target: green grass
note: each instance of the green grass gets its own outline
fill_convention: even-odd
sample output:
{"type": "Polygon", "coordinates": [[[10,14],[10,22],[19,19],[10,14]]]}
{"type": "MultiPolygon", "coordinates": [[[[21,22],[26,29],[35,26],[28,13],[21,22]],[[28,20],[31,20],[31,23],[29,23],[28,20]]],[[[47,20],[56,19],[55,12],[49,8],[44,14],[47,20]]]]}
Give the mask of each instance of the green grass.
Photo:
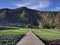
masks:
{"type": "Polygon", "coordinates": [[[49,41],[52,40],[60,39],[60,32],[58,31],[56,31],[52,29],[33,29],[34,34],[38,35],[37,36],[43,40],[49,41]]]}
{"type": "Polygon", "coordinates": [[[0,45],[4,45],[2,44],[7,45],[15,45],[15,43],[23,37],[28,31],[28,29],[26,28],[19,28],[21,29],[16,29],[12,30],[14,29],[8,30],[4,30],[0,31],[0,45]]]}

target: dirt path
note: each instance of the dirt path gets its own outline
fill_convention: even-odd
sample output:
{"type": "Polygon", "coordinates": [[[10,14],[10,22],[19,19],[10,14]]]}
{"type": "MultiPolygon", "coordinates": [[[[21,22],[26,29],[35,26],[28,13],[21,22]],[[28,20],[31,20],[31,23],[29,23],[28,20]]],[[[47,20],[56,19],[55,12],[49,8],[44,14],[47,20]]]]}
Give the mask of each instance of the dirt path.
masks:
{"type": "Polygon", "coordinates": [[[25,36],[15,45],[46,45],[32,33],[31,28],[28,33],[27,32],[26,36],[25,36]]]}

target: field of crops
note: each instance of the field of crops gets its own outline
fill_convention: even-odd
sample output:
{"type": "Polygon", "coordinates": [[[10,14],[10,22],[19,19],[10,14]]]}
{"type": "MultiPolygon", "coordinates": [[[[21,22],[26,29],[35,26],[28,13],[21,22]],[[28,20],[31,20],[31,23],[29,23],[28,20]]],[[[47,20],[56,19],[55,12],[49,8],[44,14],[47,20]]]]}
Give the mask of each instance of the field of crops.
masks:
{"type": "Polygon", "coordinates": [[[47,41],[54,40],[60,40],[60,32],[58,31],[56,31],[52,29],[33,29],[33,33],[37,35],[39,38],[47,41]]]}
{"type": "Polygon", "coordinates": [[[25,28],[21,28],[19,29],[15,29],[3,30],[0,31],[0,45],[14,45],[18,42],[16,41],[19,41],[28,31],[27,27],[25,30],[25,28]]]}

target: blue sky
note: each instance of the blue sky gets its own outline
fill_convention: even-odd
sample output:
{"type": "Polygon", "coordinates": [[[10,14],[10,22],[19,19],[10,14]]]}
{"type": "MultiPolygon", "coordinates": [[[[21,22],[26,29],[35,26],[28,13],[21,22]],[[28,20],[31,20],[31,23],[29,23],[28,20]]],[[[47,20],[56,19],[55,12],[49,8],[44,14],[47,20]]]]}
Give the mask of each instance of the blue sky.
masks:
{"type": "Polygon", "coordinates": [[[12,9],[22,7],[26,7],[37,10],[48,11],[60,11],[60,0],[0,0],[0,9],[3,8],[8,8],[12,9]]]}

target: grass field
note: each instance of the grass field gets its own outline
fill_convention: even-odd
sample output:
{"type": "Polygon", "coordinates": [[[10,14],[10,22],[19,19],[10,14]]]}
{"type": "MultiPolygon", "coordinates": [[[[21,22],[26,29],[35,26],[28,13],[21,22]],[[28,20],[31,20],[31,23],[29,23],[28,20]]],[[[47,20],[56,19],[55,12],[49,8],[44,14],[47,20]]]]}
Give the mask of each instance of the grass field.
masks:
{"type": "Polygon", "coordinates": [[[28,29],[26,28],[17,28],[19,29],[15,29],[3,30],[0,31],[0,45],[15,45],[15,43],[21,39],[28,31],[28,29]]]}
{"type": "Polygon", "coordinates": [[[33,29],[33,33],[37,35],[40,39],[48,41],[53,40],[60,40],[60,32],[58,31],[56,31],[52,29],[33,29]]]}

